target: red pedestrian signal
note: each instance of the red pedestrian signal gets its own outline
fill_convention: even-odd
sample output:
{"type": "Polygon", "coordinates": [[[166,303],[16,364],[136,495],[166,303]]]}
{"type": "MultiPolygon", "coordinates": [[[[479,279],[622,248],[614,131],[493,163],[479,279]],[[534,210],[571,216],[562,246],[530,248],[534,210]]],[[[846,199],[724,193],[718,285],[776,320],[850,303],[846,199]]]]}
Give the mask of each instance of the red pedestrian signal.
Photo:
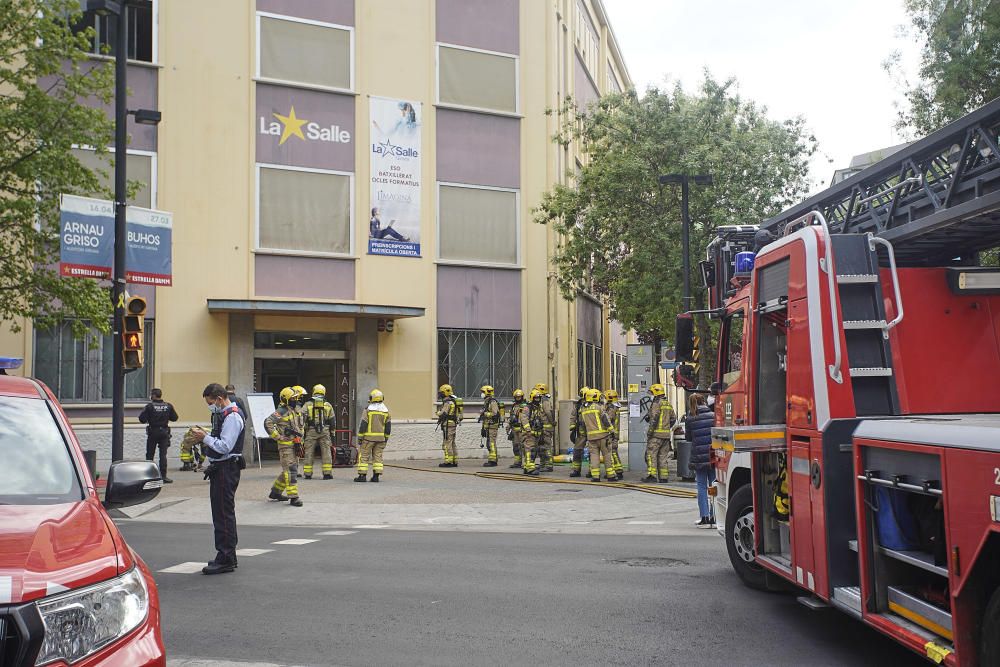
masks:
{"type": "Polygon", "coordinates": [[[141,297],[131,297],[126,304],[126,313],[123,318],[122,344],[123,348],[123,365],[125,369],[132,370],[142,368],[144,361],[143,350],[144,328],[144,318],[146,310],[146,301],[141,297]]]}

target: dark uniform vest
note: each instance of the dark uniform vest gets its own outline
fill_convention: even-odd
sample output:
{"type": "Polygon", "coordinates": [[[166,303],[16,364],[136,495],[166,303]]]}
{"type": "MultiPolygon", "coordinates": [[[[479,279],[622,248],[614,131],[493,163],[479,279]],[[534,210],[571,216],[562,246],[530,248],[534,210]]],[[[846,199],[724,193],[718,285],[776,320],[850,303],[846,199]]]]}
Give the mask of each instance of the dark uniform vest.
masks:
{"type": "MultiPolygon", "coordinates": [[[[223,422],[228,415],[234,412],[240,415],[244,420],[244,425],[237,438],[231,453],[241,455],[242,457],[246,429],[245,424],[246,417],[235,403],[232,403],[220,413],[212,413],[212,429],[210,434],[213,438],[217,438],[221,437],[223,422]]],[[[211,458],[210,454],[213,451],[211,447],[205,447],[203,452],[211,458]]]]}
{"type": "Polygon", "coordinates": [[[169,432],[169,427],[170,415],[174,410],[171,404],[161,400],[154,400],[145,407],[144,411],[147,421],[147,433],[159,434],[165,431],[169,432]]]}

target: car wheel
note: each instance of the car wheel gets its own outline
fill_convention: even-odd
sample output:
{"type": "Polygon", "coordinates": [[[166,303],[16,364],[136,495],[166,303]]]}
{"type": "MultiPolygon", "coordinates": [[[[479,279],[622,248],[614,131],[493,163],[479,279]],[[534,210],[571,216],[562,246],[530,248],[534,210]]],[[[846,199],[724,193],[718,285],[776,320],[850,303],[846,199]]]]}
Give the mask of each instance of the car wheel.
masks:
{"type": "Polygon", "coordinates": [[[731,498],[726,514],[725,537],[729,558],[736,573],[744,584],[751,588],[759,590],[769,590],[766,571],[755,562],[756,548],[752,485],[746,484],[738,489],[731,498]]]}

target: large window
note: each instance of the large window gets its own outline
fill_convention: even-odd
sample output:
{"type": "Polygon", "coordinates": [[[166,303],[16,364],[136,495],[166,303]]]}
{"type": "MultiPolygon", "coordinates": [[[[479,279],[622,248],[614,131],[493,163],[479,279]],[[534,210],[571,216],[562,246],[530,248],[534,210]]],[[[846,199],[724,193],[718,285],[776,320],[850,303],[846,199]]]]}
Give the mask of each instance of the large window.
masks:
{"type": "Polygon", "coordinates": [[[352,178],[350,174],[313,169],[267,166],[260,165],[258,171],[258,249],[317,254],[350,254],[352,250],[352,178]]]}
{"type": "Polygon", "coordinates": [[[438,329],[438,384],[451,384],[457,396],[468,398],[479,398],[481,386],[488,384],[493,386],[498,397],[512,397],[514,389],[519,388],[520,376],[520,332],[513,331],[438,329]]]}
{"type": "Polygon", "coordinates": [[[459,47],[438,45],[438,103],[480,109],[512,113],[518,112],[518,78],[517,74],[518,58],[514,56],[459,47]]]}
{"type": "Polygon", "coordinates": [[[257,76],[264,79],[338,89],[353,90],[353,28],[307,20],[260,13],[258,17],[258,51],[257,76]]]}
{"type": "MultiPolygon", "coordinates": [[[[145,208],[155,208],[156,161],[155,154],[141,151],[128,151],[126,155],[126,172],[129,181],[136,181],[141,184],[134,197],[129,199],[130,204],[145,208]]],[[[81,164],[96,174],[103,188],[112,191],[114,180],[113,151],[102,156],[98,156],[94,150],[78,148],[74,148],[72,152],[81,164]]]]}
{"type": "MultiPolygon", "coordinates": [[[[34,376],[46,383],[62,402],[102,403],[111,401],[113,389],[112,375],[113,367],[113,357],[112,336],[90,332],[82,339],[74,338],[68,322],[49,329],[35,331],[34,376]]],[[[143,346],[145,362],[143,368],[126,374],[126,400],[146,400],[150,389],[151,367],[154,358],[152,320],[146,320],[143,346]]]]}
{"type": "MultiPolygon", "coordinates": [[[[155,0],[130,0],[127,10],[127,59],[145,62],[154,62],[155,52],[155,0]]],[[[78,31],[90,27],[94,27],[95,33],[91,46],[91,53],[112,56],[117,53],[116,40],[117,36],[115,18],[110,15],[88,15],[75,27],[78,31]]]]}
{"type": "Polygon", "coordinates": [[[518,264],[519,228],[518,219],[519,199],[517,190],[439,184],[439,259],[446,260],[499,264],[518,264]]]}
{"type": "Polygon", "coordinates": [[[578,339],[577,346],[578,374],[578,385],[604,390],[603,361],[603,348],[578,339]]]}
{"type": "Polygon", "coordinates": [[[627,381],[626,379],[627,369],[626,355],[611,352],[611,370],[612,376],[609,388],[613,388],[618,393],[620,397],[625,397],[627,393],[626,389],[627,381]]]}

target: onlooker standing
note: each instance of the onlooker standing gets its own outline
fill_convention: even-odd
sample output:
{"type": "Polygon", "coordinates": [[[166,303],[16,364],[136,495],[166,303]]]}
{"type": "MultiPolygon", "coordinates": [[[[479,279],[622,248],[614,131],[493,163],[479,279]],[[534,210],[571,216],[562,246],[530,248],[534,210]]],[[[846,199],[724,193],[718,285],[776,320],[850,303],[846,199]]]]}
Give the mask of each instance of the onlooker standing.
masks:
{"type": "Polygon", "coordinates": [[[178,416],[172,404],[162,400],[162,391],[158,388],[153,388],[150,393],[151,402],[146,405],[138,417],[140,423],[146,424],[147,439],[146,450],[146,461],[153,461],[158,446],[159,448],[159,469],[163,483],[172,483],[167,474],[167,451],[170,445],[170,433],[169,422],[178,420],[178,416]]]}
{"type": "Polygon", "coordinates": [[[715,523],[708,496],[708,487],[715,482],[715,472],[711,464],[711,430],[715,422],[714,412],[706,405],[704,396],[700,394],[691,394],[688,404],[688,412],[684,420],[686,439],[692,443],[691,465],[695,472],[698,505],[701,519],[695,524],[702,529],[714,527],[715,523]]]}
{"type": "Polygon", "coordinates": [[[222,385],[214,382],[205,388],[203,395],[212,412],[222,414],[220,433],[206,434],[202,429],[196,429],[196,436],[202,443],[202,450],[210,462],[205,475],[210,479],[210,498],[217,554],[202,571],[204,575],[231,572],[237,567],[236,547],[238,542],[235,509],[235,495],[240,479],[240,472],[245,466],[242,456],[245,431],[245,417],[236,404],[232,403],[222,385]]]}

